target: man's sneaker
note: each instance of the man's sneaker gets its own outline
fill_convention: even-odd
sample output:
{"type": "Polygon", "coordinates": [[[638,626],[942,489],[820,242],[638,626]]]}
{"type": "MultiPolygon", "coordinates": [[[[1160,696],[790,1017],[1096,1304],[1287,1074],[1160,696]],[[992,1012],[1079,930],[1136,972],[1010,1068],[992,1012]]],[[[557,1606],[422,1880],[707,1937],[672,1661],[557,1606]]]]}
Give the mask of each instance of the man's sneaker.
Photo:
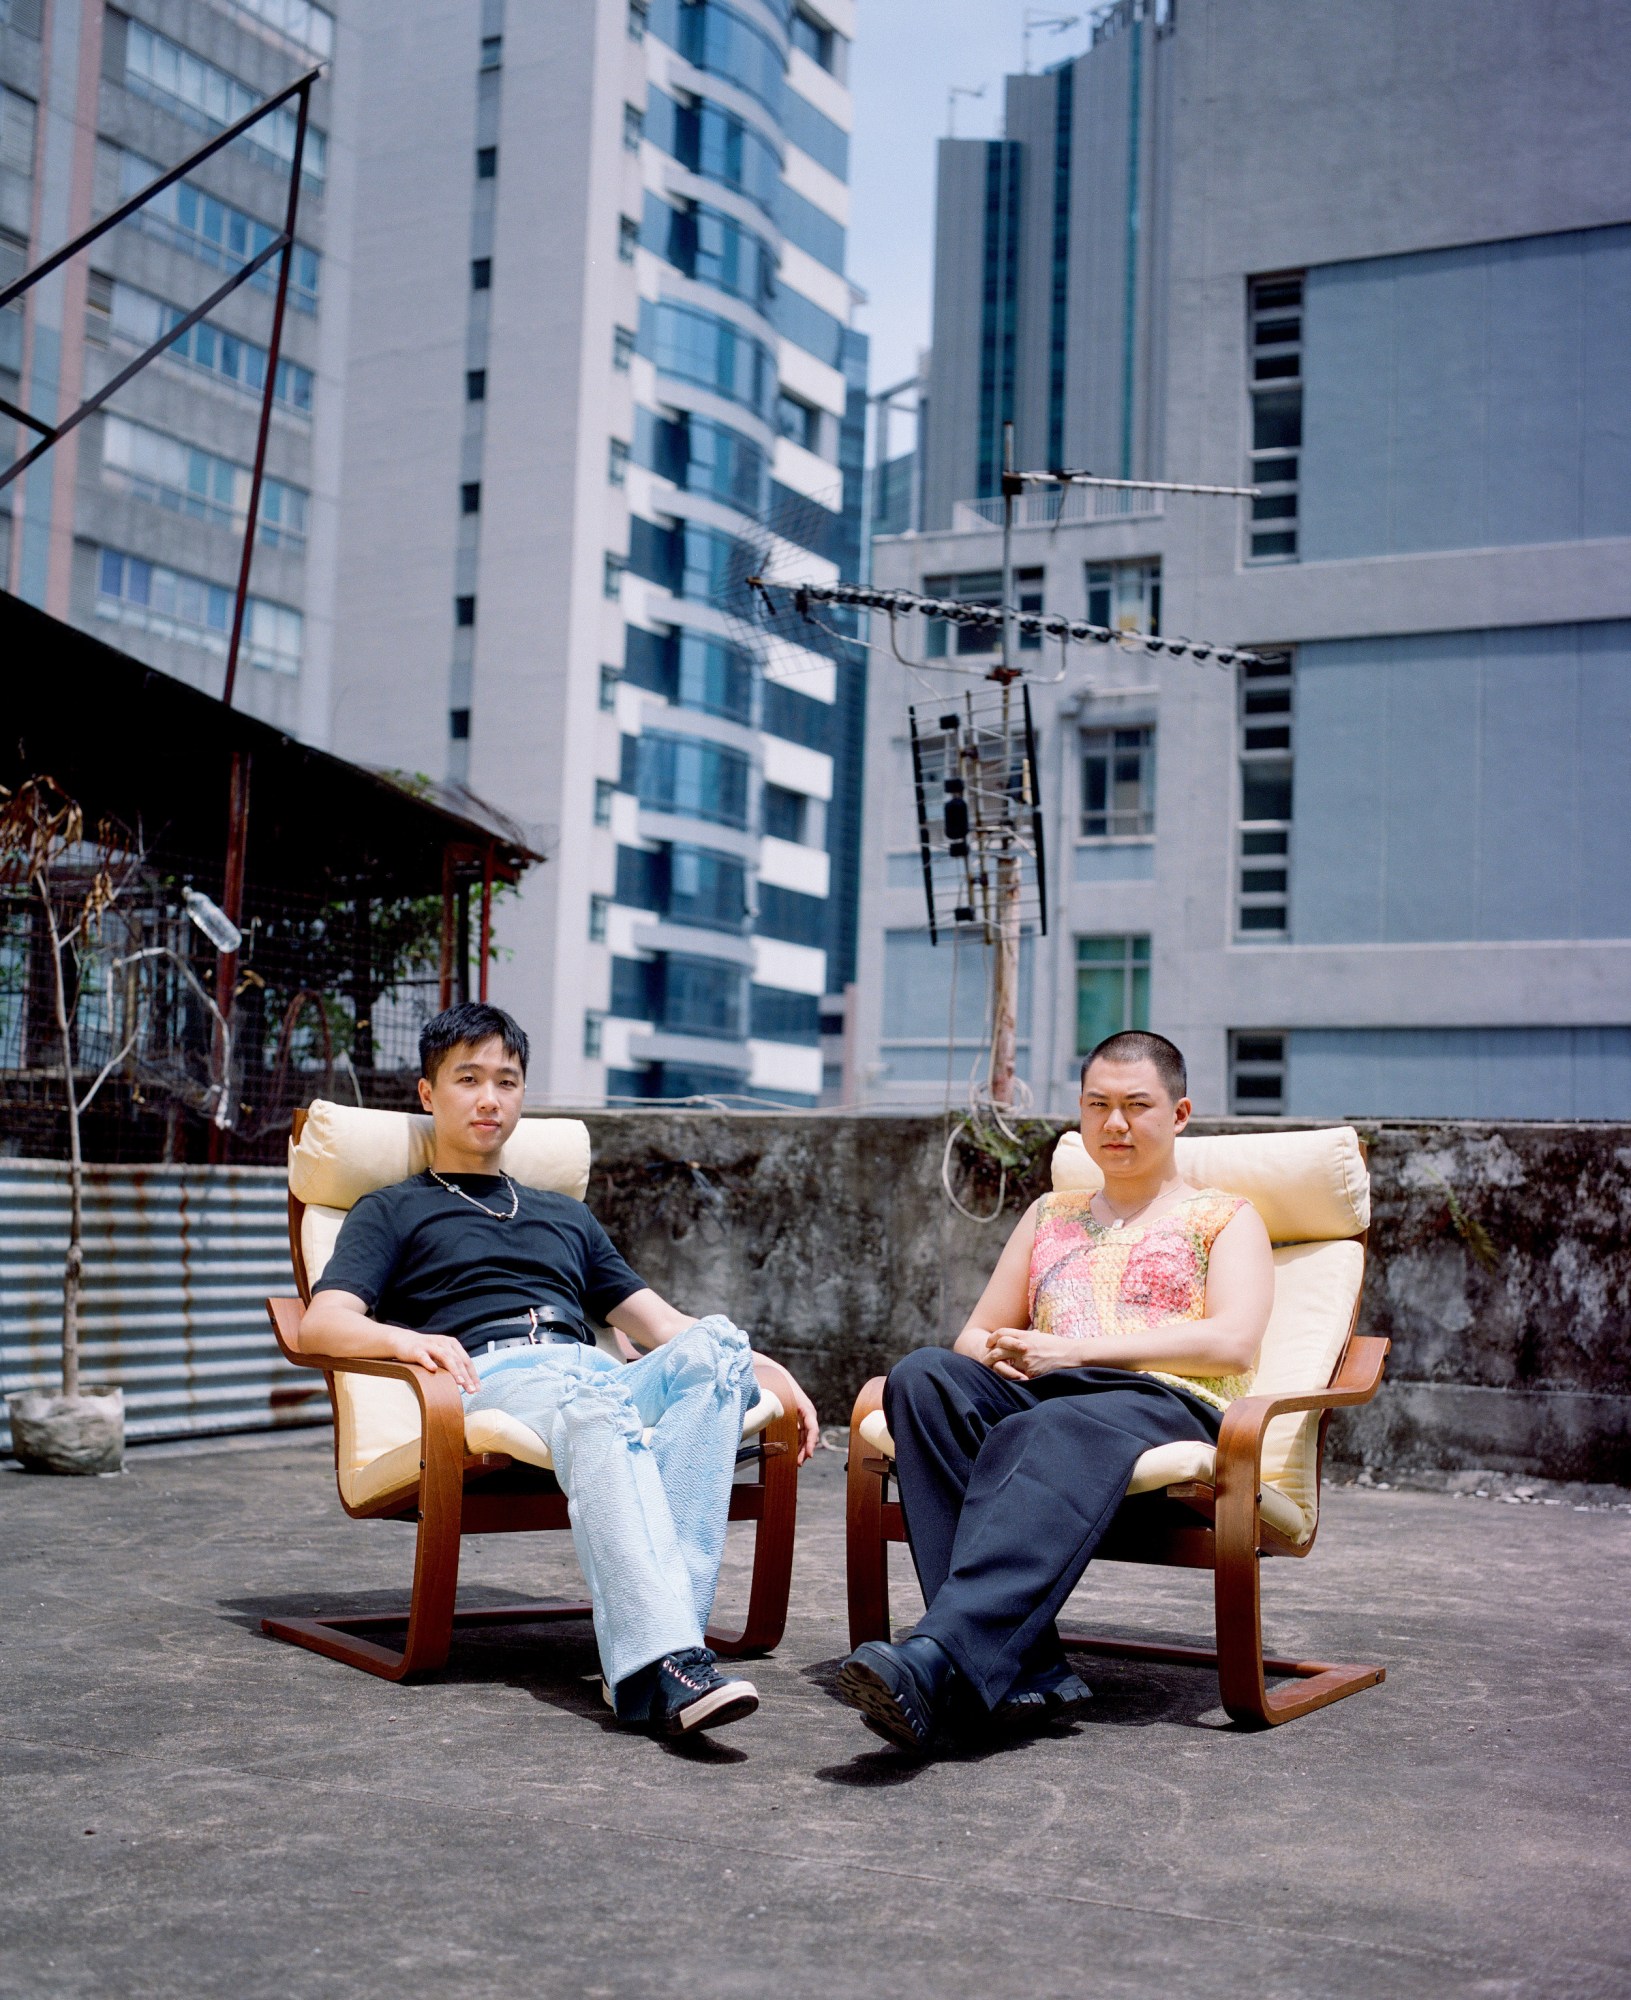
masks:
{"type": "Polygon", "coordinates": [[[693,1648],[669,1655],[618,1684],[615,1696],[603,1685],[603,1694],[622,1721],[644,1727],[661,1737],[680,1738],[745,1719],[756,1711],[760,1701],[755,1687],[744,1679],[727,1679],[718,1672],[713,1653],[706,1648],[693,1648]]]}

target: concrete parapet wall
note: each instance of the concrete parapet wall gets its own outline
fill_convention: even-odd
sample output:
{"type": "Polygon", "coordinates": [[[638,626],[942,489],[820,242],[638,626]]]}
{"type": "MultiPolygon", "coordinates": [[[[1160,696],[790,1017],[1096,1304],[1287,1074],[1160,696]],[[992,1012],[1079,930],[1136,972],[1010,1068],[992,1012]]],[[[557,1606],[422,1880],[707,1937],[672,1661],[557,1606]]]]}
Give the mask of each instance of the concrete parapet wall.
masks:
{"type": "MultiPolygon", "coordinates": [[[[1336,1460],[1395,1471],[1481,1467],[1558,1478],[1631,1483],[1631,1126],[1430,1123],[1365,1125],[1375,1194],[1363,1327],[1394,1341],[1387,1382],[1375,1404],[1334,1422],[1329,1446],[1336,1460]]],[[[954,1338],[1019,1210],[1046,1182],[1047,1144],[1039,1143],[1029,1170],[1012,1175],[1000,1218],[981,1226],[956,1213],[940,1189],[946,1123],[938,1116],[640,1112],[591,1114],[595,1166],[588,1199],[637,1269],[687,1310],[726,1309],[802,1376],[829,1424],[843,1421],[859,1384],[917,1343],[954,1338]]],[[[996,1175],[964,1149],[953,1155],[953,1180],[967,1206],[983,1214],[995,1207],[996,1175]]],[[[1241,1129],[1219,1120],[1194,1130],[1241,1129]]]]}

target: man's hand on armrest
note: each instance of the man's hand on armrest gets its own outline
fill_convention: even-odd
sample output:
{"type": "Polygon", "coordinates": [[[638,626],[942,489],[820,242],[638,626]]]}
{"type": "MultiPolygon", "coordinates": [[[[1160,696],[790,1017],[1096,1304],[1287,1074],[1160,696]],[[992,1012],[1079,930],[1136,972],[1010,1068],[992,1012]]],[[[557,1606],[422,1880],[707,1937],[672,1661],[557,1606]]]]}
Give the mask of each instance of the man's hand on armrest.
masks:
{"type": "Polygon", "coordinates": [[[418,1366],[428,1373],[447,1372],[463,1392],[479,1388],[479,1378],[467,1350],[453,1337],[386,1326],[371,1318],[361,1297],[336,1290],[318,1292],[304,1314],[297,1339],[302,1351],[333,1356],[395,1360],[418,1366]]]}

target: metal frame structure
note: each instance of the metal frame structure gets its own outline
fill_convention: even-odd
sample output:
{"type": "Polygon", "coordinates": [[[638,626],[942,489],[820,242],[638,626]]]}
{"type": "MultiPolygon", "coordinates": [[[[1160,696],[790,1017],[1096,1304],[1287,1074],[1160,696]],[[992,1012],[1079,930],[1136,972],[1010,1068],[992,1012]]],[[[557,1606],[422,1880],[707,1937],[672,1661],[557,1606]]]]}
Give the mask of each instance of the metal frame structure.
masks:
{"type": "MultiPolygon", "coordinates": [[[[280,260],[222,698],[230,710],[234,698],[273,405],[276,393],[312,91],[323,70],[314,66],[155,179],[150,184],[0,291],[0,311],[293,98],[298,102],[283,229],[178,322],[63,419],[51,425],[2,397],[0,411],[37,434],[37,441],[0,472],[0,490],[12,482],[276,256],[280,260]]],[[[236,930],[242,919],[251,770],[249,752],[234,749],[231,754],[223,909],[236,930]]],[[[215,1000],[223,1020],[229,1020],[237,982],[237,949],[219,953],[215,1000]]],[[[212,1158],[221,1158],[225,1135],[212,1128],[212,1158]]]]}

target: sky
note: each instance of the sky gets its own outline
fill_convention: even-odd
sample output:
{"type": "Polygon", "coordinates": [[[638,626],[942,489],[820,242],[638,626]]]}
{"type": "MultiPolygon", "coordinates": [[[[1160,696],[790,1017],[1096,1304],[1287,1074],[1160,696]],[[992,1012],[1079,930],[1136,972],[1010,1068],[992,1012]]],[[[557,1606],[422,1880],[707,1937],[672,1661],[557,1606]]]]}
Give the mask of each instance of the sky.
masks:
{"type": "Polygon", "coordinates": [[[1040,69],[1087,47],[1089,6],[1068,1],[1054,8],[1013,0],[859,0],[851,70],[855,122],[851,165],[852,213],[849,241],[849,275],[870,296],[856,323],[871,336],[871,383],[875,392],[911,375],[929,338],[933,253],[935,141],[947,133],[948,91],[953,85],[984,90],[983,98],[959,97],[956,106],[957,137],[991,137],[1000,129],[1003,76],[1022,67],[1022,31],[1025,14],[1081,15],[1076,25],[1058,34],[1035,27],[1031,41],[1032,68],[1040,69]]]}

